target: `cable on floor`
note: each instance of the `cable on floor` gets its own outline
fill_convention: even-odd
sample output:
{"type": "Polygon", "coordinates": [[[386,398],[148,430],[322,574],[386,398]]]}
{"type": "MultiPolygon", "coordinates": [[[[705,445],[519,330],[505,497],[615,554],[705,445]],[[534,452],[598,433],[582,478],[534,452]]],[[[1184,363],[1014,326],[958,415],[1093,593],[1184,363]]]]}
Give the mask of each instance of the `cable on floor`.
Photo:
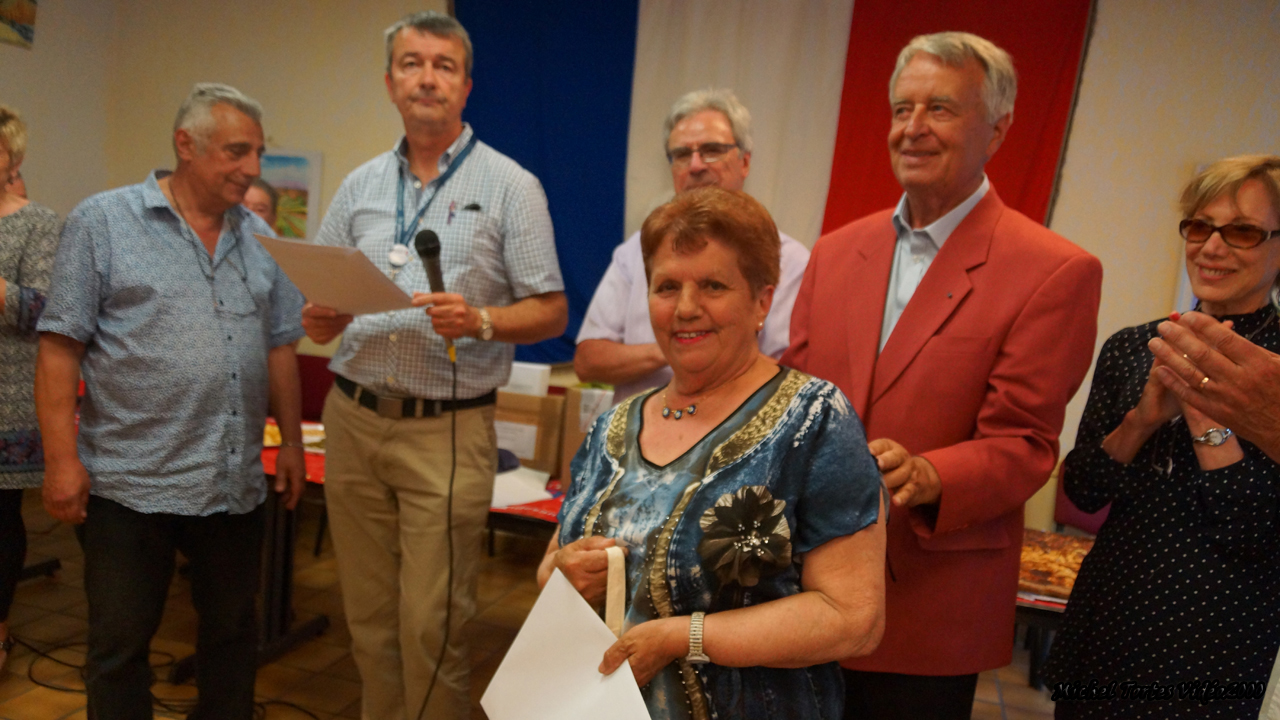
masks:
{"type": "MultiPolygon", "coordinates": [[[[84,666],[68,662],[53,656],[52,653],[62,650],[82,647],[87,651],[87,643],[83,641],[66,642],[42,649],[12,634],[15,643],[33,651],[37,656],[28,666],[27,677],[29,681],[38,686],[62,692],[86,694],[85,689],[61,686],[39,680],[35,676],[35,669],[38,662],[43,659],[79,671],[82,681],[84,676],[84,666]]],[[[196,699],[162,698],[157,696],[152,692],[153,707],[168,712],[188,714],[194,711],[197,703],[196,699]]],[[[304,707],[293,703],[281,700],[258,700],[254,706],[254,720],[266,720],[268,706],[275,705],[289,707],[315,720],[320,720],[317,715],[304,707]]],[[[148,662],[153,671],[172,666],[176,661],[176,657],[170,653],[162,651],[150,651],[150,657],[160,656],[159,662],[148,662]]],[[[1,715],[0,720],[13,720],[1,715]]]]}

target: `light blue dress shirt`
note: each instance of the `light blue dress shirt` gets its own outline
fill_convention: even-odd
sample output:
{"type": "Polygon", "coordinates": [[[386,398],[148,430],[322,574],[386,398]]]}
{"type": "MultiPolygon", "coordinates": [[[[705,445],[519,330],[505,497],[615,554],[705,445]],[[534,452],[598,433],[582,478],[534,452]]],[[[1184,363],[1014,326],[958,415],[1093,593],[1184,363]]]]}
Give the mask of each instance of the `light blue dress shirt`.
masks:
{"type": "Polygon", "coordinates": [[[95,195],[81,203],[67,218],[56,259],[47,306],[37,329],[67,336],[87,345],[80,369],[87,389],[81,405],[79,455],[91,478],[91,492],[140,512],[203,516],[219,512],[248,513],[265,500],[266,486],[261,463],[262,432],[268,408],[268,351],[301,338],[302,296],[252,234],[272,234],[266,224],[241,205],[228,209],[213,257],[169,205],[157,182],[158,171],[144,182],[95,195]]]}
{"type": "Polygon", "coordinates": [[[990,186],[989,179],[984,175],[983,181],[978,189],[962,203],[925,228],[915,230],[911,227],[907,197],[903,195],[892,218],[897,238],[878,349],[883,349],[903,312],[931,264],[945,242],[987,192],[990,186]]]}
{"type": "MultiPolygon", "coordinates": [[[[431,291],[423,266],[412,246],[409,263],[396,270],[388,259],[395,240],[397,180],[404,178],[406,224],[429,201],[431,205],[414,231],[433,229],[441,242],[441,269],[446,292],[461,294],[471,307],[503,307],[530,296],[564,290],[546,197],[538,180],[514,161],[480,141],[442,188],[438,179],[422,184],[410,170],[405,139],[393,148],[352,171],[334,196],[315,241],[319,245],[356,247],[408,294],[431,291]]],[[[329,369],[384,396],[450,399],[452,370],[444,343],[422,308],[357,316],[344,332],[329,369]]],[[[461,399],[478,397],[507,383],[515,350],[512,344],[464,337],[457,340],[457,396],[461,399]]],[[[439,160],[438,169],[443,174],[474,135],[466,123],[462,133],[439,160]]]]}

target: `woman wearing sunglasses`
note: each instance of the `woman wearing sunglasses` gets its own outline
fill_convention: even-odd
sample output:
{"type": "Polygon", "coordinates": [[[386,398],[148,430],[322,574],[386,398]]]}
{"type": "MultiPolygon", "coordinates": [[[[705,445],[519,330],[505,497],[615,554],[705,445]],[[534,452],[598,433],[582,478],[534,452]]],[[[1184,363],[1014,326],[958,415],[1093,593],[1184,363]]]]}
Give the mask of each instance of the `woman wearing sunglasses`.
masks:
{"type": "MultiPolygon", "coordinates": [[[[1280,637],[1280,518],[1280,467],[1250,443],[1235,436],[1229,427],[1183,403],[1157,379],[1148,341],[1157,336],[1158,320],[1113,334],[1101,351],[1075,447],[1063,467],[1064,491],[1083,511],[1094,512],[1111,503],[1111,511],[1082,567],[1045,674],[1057,687],[1057,718],[1115,718],[1256,717],[1280,637]]],[[[1280,348],[1278,273],[1280,269],[1280,156],[1242,156],[1218,161],[1194,177],[1180,199],[1186,264],[1200,311],[1231,323],[1236,334],[1273,352],[1280,348]]]]}

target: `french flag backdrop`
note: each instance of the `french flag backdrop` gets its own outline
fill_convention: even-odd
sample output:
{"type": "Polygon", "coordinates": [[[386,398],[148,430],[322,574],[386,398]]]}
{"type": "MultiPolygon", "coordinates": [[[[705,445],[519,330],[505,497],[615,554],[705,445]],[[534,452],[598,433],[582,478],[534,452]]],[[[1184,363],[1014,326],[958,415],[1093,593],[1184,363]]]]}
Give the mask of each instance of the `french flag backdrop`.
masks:
{"type": "Polygon", "coordinates": [[[731,87],[752,113],[755,148],[746,190],[769,208],[781,230],[811,246],[820,234],[895,203],[902,192],[890,172],[887,143],[889,125],[888,82],[898,50],[915,35],[950,30],[969,31],[988,38],[1011,53],[1019,73],[1019,93],[1010,135],[987,172],[1007,204],[1042,222],[1050,211],[1093,11],[1091,0],[988,0],[982,3],[936,0],[745,0],[731,3],[690,0],[614,0],[592,3],[569,0],[454,0],[455,13],[470,33],[476,50],[475,85],[464,116],[482,139],[536,174],[547,192],[571,314],[565,336],[518,349],[517,358],[540,363],[572,360],[573,339],[614,248],[672,193],[662,145],[661,123],[672,102],[689,89],[731,87]]]}

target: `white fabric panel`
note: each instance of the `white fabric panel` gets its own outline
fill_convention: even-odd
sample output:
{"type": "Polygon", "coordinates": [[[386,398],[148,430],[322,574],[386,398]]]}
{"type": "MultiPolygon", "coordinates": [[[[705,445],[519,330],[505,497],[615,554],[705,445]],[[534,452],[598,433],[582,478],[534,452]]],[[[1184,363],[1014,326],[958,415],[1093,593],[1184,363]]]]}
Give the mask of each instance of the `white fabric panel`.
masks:
{"type": "MultiPolygon", "coordinates": [[[[649,211],[672,196],[671,179],[662,144],[662,123],[672,103],[686,91],[709,87],[730,87],[752,113],[754,150],[746,190],[768,207],[780,229],[811,248],[820,232],[829,181],[854,0],[742,0],[735,2],[704,0],[640,0],[636,60],[631,113],[627,176],[626,233],[637,231],[649,211]]],[[[620,244],[622,237],[601,240],[620,244]]]]}

